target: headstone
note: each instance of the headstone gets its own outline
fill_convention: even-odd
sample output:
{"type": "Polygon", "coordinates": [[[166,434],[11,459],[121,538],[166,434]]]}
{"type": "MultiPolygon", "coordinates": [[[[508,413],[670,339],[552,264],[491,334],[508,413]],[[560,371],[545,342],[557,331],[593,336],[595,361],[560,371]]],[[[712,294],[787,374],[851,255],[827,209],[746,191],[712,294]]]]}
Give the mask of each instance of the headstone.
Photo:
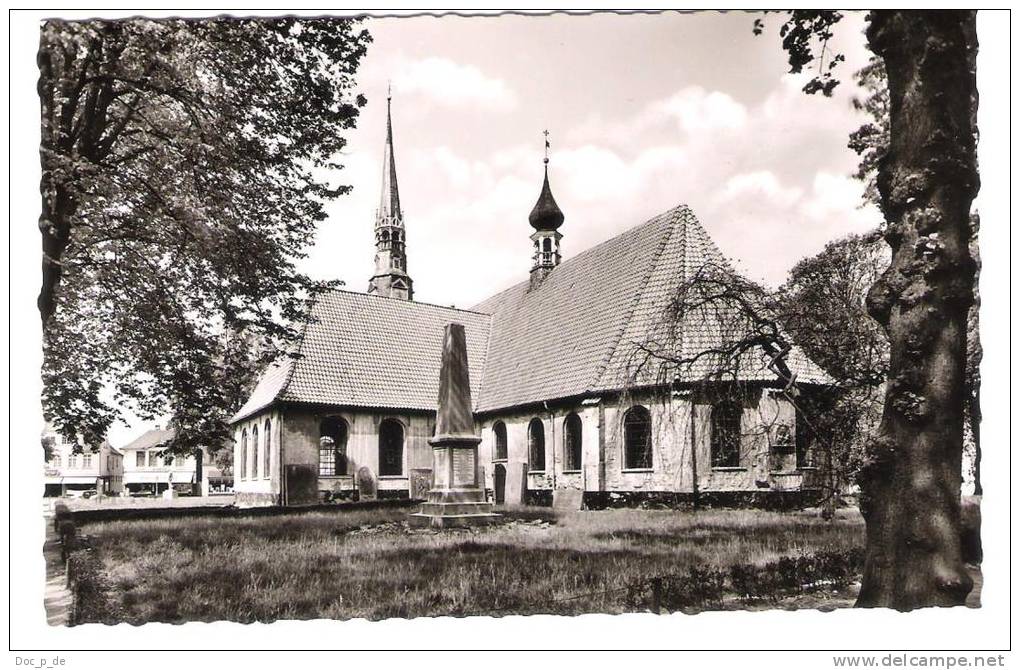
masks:
{"type": "Polygon", "coordinates": [[[306,505],[318,503],[318,479],[316,466],[305,464],[286,464],[285,469],[285,483],[286,505],[306,505]]]}
{"type": "Polygon", "coordinates": [[[376,480],[374,474],[371,469],[366,466],[361,466],[357,473],[357,483],[360,500],[372,500],[376,499],[377,492],[376,487],[376,480]]]}
{"type": "Polygon", "coordinates": [[[431,469],[423,468],[410,470],[410,495],[412,499],[425,500],[433,485],[433,473],[431,469]]]}
{"type": "Polygon", "coordinates": [[[579,511],[582,507],[583,492],[579,489],[571,488],[560,488],[553,491],[553,507],[556,512],[562,512],[579,511]]]}
{"type": "Polygon", "coordinates": [[[508,462],[507,467],[505,485],[505,504],[510,505],[520,505],[524,504],[525,492],[527,489],[527,464],[522,462],[508,462]]]}

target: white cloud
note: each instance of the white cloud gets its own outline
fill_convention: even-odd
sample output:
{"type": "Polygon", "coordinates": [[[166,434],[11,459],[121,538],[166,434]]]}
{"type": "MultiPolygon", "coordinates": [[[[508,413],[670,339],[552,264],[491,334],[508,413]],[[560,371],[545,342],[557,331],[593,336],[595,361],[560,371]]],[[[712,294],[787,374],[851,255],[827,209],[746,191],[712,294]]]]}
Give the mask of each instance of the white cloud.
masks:
{"type": "Polygon", "coordinates": [[[784,187],[773,172],[766,170],[739,174],[729,178],[718,194],[718,199],[722,201],[730,201],[751,198],[763,198],[771,204],[787,207],[799,200],[802,194],[802,190],[796,187],[784,187]]]}
{"type": "Polygon", "coordinates": [[[393,78],[393,88],[402,95],[411,94],[421,95],[440,105],[453,107],[469,104],[477,105],[491,111],[510,111],[516,107],[517,97],[503,80],[489,76],[474,66],[457,63],[448,59],[436,57],[428,57],[421,60],[400,62],[393,78]]]}
{"type": "Polygon", "coordinates": [[[663,116],[675,120],[681,129],[688,133],[700,132],[717,129],[734,129],[743,126],[747,120],[747,109],[724,92],[708,91],[698,86],[692,86],[683,89],[665,100],[652,105],[651,110],[652,117],[663,116]]]}
{"type": "Polygon", "coordinates": [[[699,86],[688,86],[665,98],[652,102],[628,119],[612,121],[607,121],[597,114],[592,115],[569,131],[567,135],[568,140],[576,142],[607,142],[622,146],[639,142],[650,132],[664,132],[671,133],[679,130],[690,138],[696,134],[717,131],[733,131],[748,124],[748,112],[746,108],[727,94],[719,91],[709,91],[699,86]]]}

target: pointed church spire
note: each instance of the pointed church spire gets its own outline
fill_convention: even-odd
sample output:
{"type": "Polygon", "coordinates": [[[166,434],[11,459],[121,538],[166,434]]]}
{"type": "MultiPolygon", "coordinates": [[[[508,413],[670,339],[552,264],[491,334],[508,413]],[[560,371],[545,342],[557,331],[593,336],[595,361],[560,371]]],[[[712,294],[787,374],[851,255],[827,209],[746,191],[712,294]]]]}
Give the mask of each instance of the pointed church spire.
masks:
{"type": "Polygon", "coordinates": [[[400,202],[395,162],[392,123],[391,104],[392,98],[391,91],[388,87],[387,98],[386,135],[384,147],[382,184],[379,208],[376,213],[375,230],[376,249],[375,262],[375,275],[371,278],[368,293],[409,300],[413,299],[413,287],[411,277],[407,274],[404,223],[400,202]]]}
{"type": "Polygon", "coordinates": [[[402,215],[401,211],[393,145],[393,138],[391,108],[392,94],[388,89],[387,102],[387,115],[386,136],[384,148],[382,185],[380,205],[377,217],[377,226],[394,221],[402,223],[402,215]]]}

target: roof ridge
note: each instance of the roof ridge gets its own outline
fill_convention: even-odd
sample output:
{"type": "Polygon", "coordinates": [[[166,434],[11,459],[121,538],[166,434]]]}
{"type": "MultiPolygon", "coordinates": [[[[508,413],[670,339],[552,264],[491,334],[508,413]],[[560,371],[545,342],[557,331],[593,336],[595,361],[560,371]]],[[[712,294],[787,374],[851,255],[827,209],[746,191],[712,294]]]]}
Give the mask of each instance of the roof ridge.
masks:
{"type": "Polygon", "coordinates": [[[677,222],[683,209],[687,209],[685,205],[681,205],[651,219],[648,223],[665,215],[673,214],[667,233],[660,242],[650,262],[635,294],[632,298],[626,316],[622,321],[614,340],[603,356],[596,373],[588,385],[586,390],[590,390],[595,387],[604,374],[618,347],[623,336],[631,322],[635,311],[646,291],[649,279],[657,266],[663,252],[672,239],[677,227],[677,222]]]}
{"type": "MultiPolygon", "coordinates": [[[[691,211],[687,203],[680,203],[676,205],[602,241],[562,261],[556,268],[562,267],[584,258],[587,255],[595,252],[604,246],[617,241],[622,236],[635,231],[654,222],[662,217],[681,210],[691,211]]],[[[487,297],[475,306],[487,303],[521,286],[529,283],[531,279],[523,279],[487,297]]]]}
{"type": "Polygon", "coordinates": [[[478,391],[472,399],[472,411],[477,411],[485,386],[492,339],[492,325],[493,315],[487,315],[488,323],[488,327],[486,332],[485,351],[479,376],[477,382],[477,389],[478,391]]]}
{"type": "Polygon", "coordinates": [[[338,293],[343,293],[352,295],[361,296],[371,299],[380,299],[415,305],[420,305],[442,309],[450,310],[485,316],[491,316],[491,314],[475,310],[415,300],[407,300],[399,297],[387,296],[359,291],[337,288],[332,288],[327,292],[338,293]]]}
{"type": "Polygon", "coordinates": [[[285,354],[285,358],[288,359],[287,363],[288,367],[283,382],[272,397],[270,402],[281,399],[286,393],[293,378],[294,372],[297,366],[297,361],[301,355],[309,322],[306,320],[301,323],[298,339],[298,344],[295,350],[295,356],[291,357],[289,353],[285,354]]]}
{"type": "MultiPolygon", "coordinates": [[[[686,282],[690,281],[688,264],[690,235],[690,219],[698,220],[692,211],[688,209],[684,214],[683,219],[683,243],[681,249],[682,257],[680,266],[682,269],[683,275],[681,281],[686,282]]],[[[675,346],[676,350],[682,354],[687,338],[687,329],[682,326],[676,330],[679,330],[678,341],[675,346]]]]}

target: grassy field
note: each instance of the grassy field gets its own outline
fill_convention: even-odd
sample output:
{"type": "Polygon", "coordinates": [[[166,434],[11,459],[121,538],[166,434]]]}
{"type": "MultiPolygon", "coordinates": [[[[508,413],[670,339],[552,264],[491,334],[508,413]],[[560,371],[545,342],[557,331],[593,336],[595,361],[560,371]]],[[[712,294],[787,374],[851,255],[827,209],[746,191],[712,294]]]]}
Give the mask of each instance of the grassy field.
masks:
{"type": "Polygon", "coordinates": [[[688,512],[622,510],[572,513],[556,518],[550,510],[508,510],[508,523],[489,529],[439,532],[406,528],[406,510],[382,510],[249,519],[185,519],[96,523],[84,527],[101,562],[105,594],[104,611],[91,613],[87,619],[130,623],[231,620],[243,622],[317,618],[346,619],[478,614],[623,612],[637,609],[620,590],[629,582],[698,566],[724,568],[734,564],[763,564],[783,556],[850,549],[863,543],[863,523],[856,511],[845,510],[830,524],[811,512],[781,513],[731,510],[688,512]]]}

